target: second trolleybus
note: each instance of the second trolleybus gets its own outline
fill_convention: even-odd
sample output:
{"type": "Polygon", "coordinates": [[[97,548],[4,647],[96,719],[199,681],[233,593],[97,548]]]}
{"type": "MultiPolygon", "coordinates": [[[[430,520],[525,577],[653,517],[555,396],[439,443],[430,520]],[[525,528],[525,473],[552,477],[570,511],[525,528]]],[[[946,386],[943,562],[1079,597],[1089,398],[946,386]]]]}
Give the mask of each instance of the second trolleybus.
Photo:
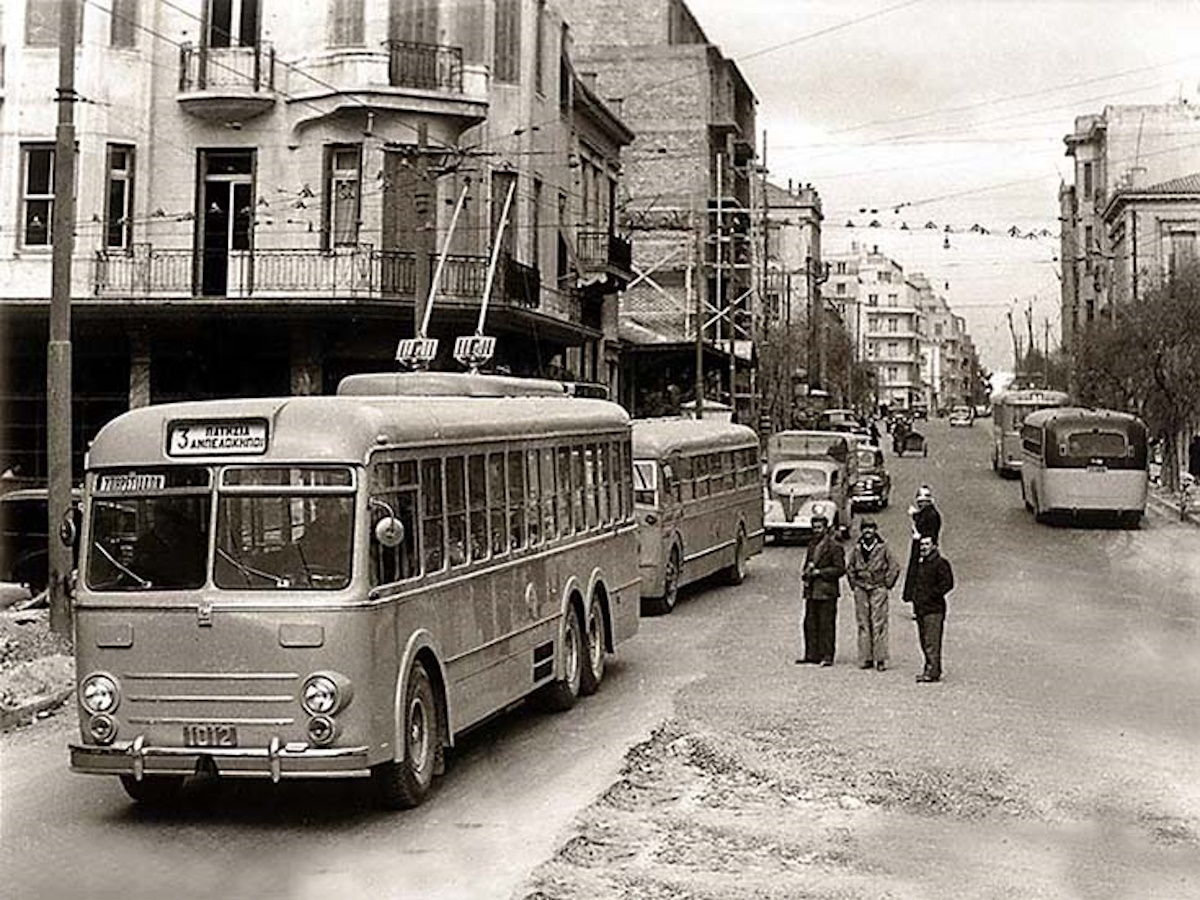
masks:
{"type": "Polygon", "coordinates": [[[992,468],[1003,477],[1015,477],[1019,474],[1022,462],[1021,447],[1021,426],[1028,415],[1041,409],[1067,406],[1070,402],[1069,396],[1061,391],[1029,389],[1007,390],[992,398],[993,435],[992,468]]]}

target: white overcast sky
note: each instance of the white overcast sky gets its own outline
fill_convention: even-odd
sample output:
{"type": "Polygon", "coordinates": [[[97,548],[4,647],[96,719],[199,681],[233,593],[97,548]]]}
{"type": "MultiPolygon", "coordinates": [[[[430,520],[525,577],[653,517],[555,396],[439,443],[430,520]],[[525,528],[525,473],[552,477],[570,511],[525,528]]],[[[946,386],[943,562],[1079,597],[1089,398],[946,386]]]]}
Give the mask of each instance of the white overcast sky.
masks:
{"type": "Polygon", "coordinates": [[[758,98],[759,149],[765,129],[767,163],[775,183],[810,182],[824,200],[826,253],[847,248],[851,240],[878,246],[912,271],[925,270],[966,320],[986,366],[994,370],[1012,370],[1006,312],[1015,299],[1023,311],[1031,303],[1038,342],[1047,318],[1057,341],[1059,312],[1057,188],[1073,176],[1062,140],[1076,115],[1101,111],[1106,104],[1162,103],[1182,96],[1200,106],[1200,0],[687,0],[709,39],[738,64],[758,98]],[[1030,240],[996,236],[1014,226],[1024,232],[1046,228],[1054,237],[1030,240]],[[948,251],[943,245],[947,223],[954,230],[948,251]],[[993,235],[967,233],[976,223],[993,235]],[[865,228],[873,218],[883,227],[865,228]],[[932,221],[938,232],[921,228],[932,221]]]}

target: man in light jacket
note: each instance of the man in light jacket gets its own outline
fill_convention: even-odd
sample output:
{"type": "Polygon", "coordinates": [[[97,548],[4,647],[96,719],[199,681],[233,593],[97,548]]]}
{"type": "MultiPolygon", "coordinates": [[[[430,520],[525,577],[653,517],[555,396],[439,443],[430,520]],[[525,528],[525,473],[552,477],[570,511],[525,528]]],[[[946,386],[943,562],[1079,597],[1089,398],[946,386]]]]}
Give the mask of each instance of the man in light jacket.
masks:
{"type": "Polygon", "coordinates": [[[888,653],[888,628],[889,590],[894,587],[900,576],[900,566],[888,547],[873,520],[864,519],[860,524],[860,536],[851,553],[847,568],[847,578],[854,593],[859,663],[861,669],[885,670],[888,653]]]}

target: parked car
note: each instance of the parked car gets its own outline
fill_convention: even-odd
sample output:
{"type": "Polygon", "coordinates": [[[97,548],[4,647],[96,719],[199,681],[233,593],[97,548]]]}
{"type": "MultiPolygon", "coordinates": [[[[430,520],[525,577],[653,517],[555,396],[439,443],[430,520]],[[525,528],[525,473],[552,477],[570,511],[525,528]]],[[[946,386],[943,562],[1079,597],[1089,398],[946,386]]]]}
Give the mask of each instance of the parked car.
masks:
{"type": "MultiPolygon", "coordinates": [[[[34,596],[45,589],[48,582],[47,528],[48,524],[48,491],[43,488],[31,488],[12,491],[0,496],[0,583],[24,584],[34,596]]],[[[76,519],[76,558],[77,550],[80,491],[72,489],[72,498],[76,519]]]]}
{"type": "Polygon", "coordinates": [[[969,427],[973,425],[974,417],[974,412],[972,407],[964,405],[958,405],[951,408],[949,416],[949,422],[950,426],[964,426],[969,427]]]}
{"type": "Polygon", "coordinates": [[[978,418],[991,418],[991,409],[990,404],[977,404],[974,409],[975,417],[978,418]]]}
{"type": "Polygon", "coordinates": [[[891,479],[886,467],[882,450],[878,446],[862,443],[855,450],[858,462],[858,472],[851,489],[851,504],[853,509],[865,508],[880,509],[886,508],[890,502],[891,479]]]}

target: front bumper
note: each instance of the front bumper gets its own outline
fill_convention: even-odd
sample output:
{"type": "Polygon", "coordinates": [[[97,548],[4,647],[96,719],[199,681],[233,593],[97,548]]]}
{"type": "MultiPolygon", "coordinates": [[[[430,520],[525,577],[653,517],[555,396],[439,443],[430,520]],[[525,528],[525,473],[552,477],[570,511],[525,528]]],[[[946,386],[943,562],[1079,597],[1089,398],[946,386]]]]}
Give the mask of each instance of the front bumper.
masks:
{"type": "Polygon", "coordinates": [[[110,775],[131,775],[137,779],[154,775],[192,775],[210,762],[221,776],[270,779],[276,782],[284,778],[365,777],[370,774],[367,747],[316,748],[303,743],[285,744],[276,738],[267,747],[223,748],[191,748],[150,746],[140,736],[131,741],[119,741],[109,746],[72,743],[70,747],[71,769],[80,773],[110,775]]]}
{"type": "Polygon", "coordinates": [[[885,492],[881,489],[872,489],[855,492],[851,497],[851,504],[856,507],[863,506],[871,506],[876,507],[881,506],[886,498],[885,492]]]}

